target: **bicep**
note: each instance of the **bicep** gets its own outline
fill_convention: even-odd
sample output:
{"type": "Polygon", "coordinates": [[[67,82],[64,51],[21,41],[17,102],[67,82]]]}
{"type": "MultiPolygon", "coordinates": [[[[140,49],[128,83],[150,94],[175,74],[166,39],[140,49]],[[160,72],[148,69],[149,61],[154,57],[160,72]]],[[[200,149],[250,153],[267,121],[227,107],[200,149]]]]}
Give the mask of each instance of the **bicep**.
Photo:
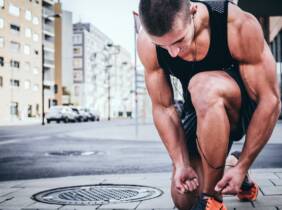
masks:
{"type": "Polygon", "coordinates": [[[277,76],[276,71],[276,63],[266,42],[265,41],[264,47],[260,55],[260,59],[255,62],[249,61],[251,62],[245,62],[241,63],[240,68],[240,72],[245,85],[247,90],[249,94],[254,100],[258,102],[263,99],[268,100],[274,98],[279,98],[279,92],[277,76]]]}
{"type": "Polygon", "coordinates": [[[147,89],[149,94],[152,101],[153,106],[162,105],[160,106],[166,107],[170,107],[173,103],[173,93],[171,85],[169,76],[165,74],[165,72],[161,69],[157,69],[155,70],[149,71],[145,71],[145,80],[147,89]]]}

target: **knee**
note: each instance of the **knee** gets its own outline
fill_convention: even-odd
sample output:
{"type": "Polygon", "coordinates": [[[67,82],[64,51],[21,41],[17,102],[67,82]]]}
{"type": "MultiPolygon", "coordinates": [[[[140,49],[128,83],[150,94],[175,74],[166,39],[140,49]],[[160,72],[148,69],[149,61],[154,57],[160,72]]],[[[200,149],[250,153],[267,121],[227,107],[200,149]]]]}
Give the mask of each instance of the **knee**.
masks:
{"type": "Polygon", "coordinates": [[[215,111],[216,109],[214,108],[220,108],[218,109],[224,108],[224,100],[223,93],[219,84],[216,84],[208,78],[204,78],[201,76],[196,77],[196,76],[191,79],[188,89],[191,95],[191,97],[192,103],[196,110],[198,118],[199,117],[203,117],[211,110],[215,111]]]}
{"type": "Polygon", "coordinates": [[[172,183],[171,192],[172,199],[176,208],[180,210],[190,210],[193,206],[196,200],[196,198],[195,193],[188,193],[183,195],[179,193],[174,185],[172,183]]]}

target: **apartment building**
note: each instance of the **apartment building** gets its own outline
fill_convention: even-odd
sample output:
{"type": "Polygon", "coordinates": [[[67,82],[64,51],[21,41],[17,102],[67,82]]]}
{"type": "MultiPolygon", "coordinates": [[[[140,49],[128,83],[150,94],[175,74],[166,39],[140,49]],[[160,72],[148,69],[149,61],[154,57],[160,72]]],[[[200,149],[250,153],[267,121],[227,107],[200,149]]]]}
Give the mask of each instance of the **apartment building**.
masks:
{"type": "Polygon", "coordinates": [[[3,123],[15,120],[23,120],[35,117],[40,117],[41,113],[41,78],[41,65],[42,61],[41,52],[41,34],[42,28],[41,21],[42,11],[41,0],[0,0],[0,99],[0,121],[3,123]]]}
{"type": "Polygon", "coordinates": [[[58,89],[57,85],[55,83],[55,49],[54,45],[55,41],[55,18],[59,18],[60,14],[56,14],[54,10],[54,4],[55,4],[54,0],[42,0],[42,34],[42,38],[44,55],[44,61],[43,65],[44,73],[44,108],[45,106],[44,113],[48,112],[49,108],[54,105],[57,105],[58,103],[55,97],[56,92],[57,94],[58,89]],[[55,16],[57,15],[58,17],[55,16]]]}

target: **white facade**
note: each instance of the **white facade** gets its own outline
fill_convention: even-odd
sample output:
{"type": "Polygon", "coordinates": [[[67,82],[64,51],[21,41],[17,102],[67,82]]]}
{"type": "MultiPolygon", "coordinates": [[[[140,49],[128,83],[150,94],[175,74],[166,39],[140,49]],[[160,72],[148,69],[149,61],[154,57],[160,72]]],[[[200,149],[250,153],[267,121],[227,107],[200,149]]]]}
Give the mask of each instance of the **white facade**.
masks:
{"type": "Polygon", "coordinates": [[[73,80],[73,38],[72,34],[73,34],[72,13],[68,11],[62,11],[62,36],[63,34],[62,43],[62,85],[65,91],[62,92],[66,92],[70,94],[64,94],[63,96],[62,103],[65,104],[69,104],[73,103],[74,90],[73,85],[74,87],[73,80]]]}
{"type": "Polygon", "coordinates": [[[114,118],[118,117],[131,116],[132,110],[134,74],[130,54],[123,48],[121,46],[113,45],[110,39],[96,28],[90,24],[78,23],[74,25],[74,33],[73,37],[74,47],[74,86],[77,105],[96,110],[100,114],[101,118],[114,118]]]}

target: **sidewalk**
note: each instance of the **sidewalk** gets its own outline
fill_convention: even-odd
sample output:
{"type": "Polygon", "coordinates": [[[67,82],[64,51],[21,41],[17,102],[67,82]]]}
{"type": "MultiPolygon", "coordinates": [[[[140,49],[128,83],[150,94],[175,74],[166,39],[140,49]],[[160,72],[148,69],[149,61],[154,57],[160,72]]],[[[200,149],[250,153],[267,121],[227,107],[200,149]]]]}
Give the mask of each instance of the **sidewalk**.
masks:
{"type": "MultiPolygon", "coordinates": [[[[152,174],[134,174],[112,175],[86,176],[67,177],[18,181],[0,182],[0,209],[5,210],[60,210],[68,210],[111,209],[135,209],[139,210],[144,209],[176,209],[171,199],[170,192],[170,173],[154,173],[152,174]],[[83,185],[93,185],[95,184],[113,184],[136,185],[143,185],[160,189],[164,193],[160,196],[149,200],[135,202],[104,204],[106,205],[79,206],[69,205],[60,205],[48,204],[37,202],[31,199],[32,195],[38,192],[56,188],[83,185]]],[[[269,210],[282,210],[282,169],[268,169],[266,170],[252,170],[251,175],[260,186],[260,191],[258,200],[252,203],[250,202],[239,202],[236,197],[230,196],[225,197],[224,200],[229,210],[248,210],[252,209],[269,210]]]]}

